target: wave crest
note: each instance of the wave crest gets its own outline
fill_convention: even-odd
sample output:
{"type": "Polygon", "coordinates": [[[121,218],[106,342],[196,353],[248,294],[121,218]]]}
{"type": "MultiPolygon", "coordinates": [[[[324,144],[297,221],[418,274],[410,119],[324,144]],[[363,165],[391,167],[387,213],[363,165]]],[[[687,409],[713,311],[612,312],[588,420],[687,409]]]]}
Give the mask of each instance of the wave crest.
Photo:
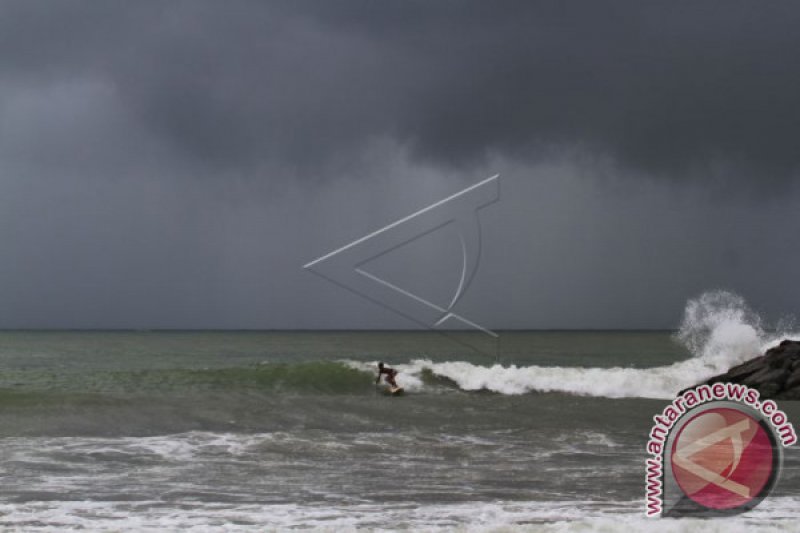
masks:
{"type": "MultiPolygon", "coordinates": [[[[489,367],[462,361],[442,362],[420,359],[405,365],[396,365],[402,373],[397,380],[409,390],[418,390],[424,386],[424,377],[427,372],[439,379],[454,383],[463,391],[483,390],[512,395],[534,392],[561,392],[580,395],[615,398],[632,397],[669,399],[681,390],[725,371],[733,366],[758,355],[780,339],[766,337],[759,316],[747,306],[743,298],[733,293],[724,291],[711,291],[703,294],[687,303],[679,332],[675,336],[676,340],[684,344],[693,356],[689,359],[665,366],[642,369],[626,368],[585,368],[579,367],[494,365],[489,367]]],[[[355,368],[365,371],[367,363],[349,362],[355,368]]]]}

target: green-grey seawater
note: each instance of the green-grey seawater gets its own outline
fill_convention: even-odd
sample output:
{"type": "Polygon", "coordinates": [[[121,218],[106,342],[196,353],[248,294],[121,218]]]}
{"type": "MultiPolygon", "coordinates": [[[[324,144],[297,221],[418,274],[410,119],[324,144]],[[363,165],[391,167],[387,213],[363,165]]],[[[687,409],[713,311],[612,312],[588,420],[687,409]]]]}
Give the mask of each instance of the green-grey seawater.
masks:
{"type": "MultiPolygon", "coordinates": [[[[0,487],[0,526],[24,529],[154,530],[281,529],[296,527],[342,530],[357,528],[422,530],[556,527],[559,523],[602,526],[604,520],[638,520],[643,511],[645,445],[653,416],[663,408],[671,391],[693,367],[680,362],[697,358],[676,342],[671,332],[502,332],[490,349],[473,350],[475,332],[445,336],[432,332],[61,332],[0,332],[0,447],[3,481],[0,487]],[[377,360],[399,369],[398,381],[407,389],[402,397],[388,396],[374,381],[377,360]]],[[[749,515],[780,528],[798,517],[796,493],[800,486],[800,458],[789,448],[782,480],[770,500],[749,515]]],[[[799,405],[781,405],[797,421],[799,405]]]]}

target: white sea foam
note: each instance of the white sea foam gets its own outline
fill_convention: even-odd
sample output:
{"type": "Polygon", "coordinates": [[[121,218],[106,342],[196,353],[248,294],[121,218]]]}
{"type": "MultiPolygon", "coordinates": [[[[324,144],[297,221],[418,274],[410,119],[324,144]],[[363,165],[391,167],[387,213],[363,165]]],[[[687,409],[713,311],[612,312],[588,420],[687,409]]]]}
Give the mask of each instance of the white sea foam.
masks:
{"type": "Polygon", "coordinates": [[[604,532],[653,531],[657,533],[697,532],[728,533],[795,531],[798,517],[796,499],[779,498],[770,500],[770,509],[760,510],[730,518],[710,520],[697,519],[665,520],[644,518],[640,501],[617,503],[582,501],[521,502],[471,502],[455,504],[411,504],[301,505],[289,504],[273,505],[188,502],[172,505],[159,501],[118,502],[84,501],[46,501],[0,504],[0,526],[22,530],[44,532],[88,530],[97,531],[177,532],[254,531],[284,531],[290,529],[317,532],[390,531],[475,532],[604,532]]]}
{"type": "MultiPolygon", "coordinates": [[[[252,473],[213,484],[207,478],[195,479],[196,470],[185,472],[173,471],[173,460],[213,473],[228,471],[242,459],[238,454],[263,450],[264,445],[285,442],[288,450],[303,442],[316,442],[321,435],[305,436],[288,433],[237,434],[191,433],[146,437],[101,438],[77,437],[23,437],[3,439],[5,468],[14,468],[15,476],[6,475],[6,492],[25,495],[0,502],[0,530],[41,532],[84,531],[147,532],[286,531],[295,529],[314,532],[417,531],[476,533],[491,532],[588,532],[651,531],[661,533],[705,531],[731,533],[755,531],[779,532],[795,530],[800,514],[800,500],[792,497],[770,497],[746,515],[716,520],[658,520],[644,518],[643,499],[613,501],[588,497],[571,499],[553,493],[555,500],[505,501],[492,498],[454,503],[392,500],[385,502],[367,500],[361,492],[348,503],[339,496],[330,501],[293,503],[285,497],[282,502],[268,503],[271,490],[265,490],[253,468],[270,461],[269,454],[259,454],[256,462],[239,471],[252,473]],[[83,461],[95,453],[119,452],[163,456],[160,462],[99,465],[83,461]],[[26,476],[19,463],[28,457],[44,455],[57,462],[60,468],[49,472],[37,467],[26,476]],[[172,456],[175,442],[185,443],[177,459],[172,456]]],[[[609,435],[589,431],[559,435],[549,452],[562,452],[579,443],[583,450],[614,445],[609,435]]],[[[390,442],[411,454],[418,453],[413,446],[420,446],[418,436],[369,433],[336,437],[348,439],[344,444],[390,442]]],[[[442,434],[435,438],[450,449],[488,445],[480,453],[485,455],[504,440],[486,436],[454,436],[442,434]]],[[[555,464],[561,477],[569,466],[555,464]]],[[[594,494],[605,496],[600,486],[594,494]]],[[[302,489],[310,493],[316,484],[302,489]]],[[[276,473],[268,464],[264,471],[276,473]]]]}
{"type": "MultiPolygon", "coordinates": [[[[397,367],[402,373],[398,381],[410,391],[421,390],[424,386],[421,376],[426,369],[436,376],[449,379],[465,391],[485,390],[511,395],[533,392],[563,392],[581,395],[615,398],[630,397],[669,399],[682,390],[758,355],[784,338],[798,336],[784,333],[778,336],[767,336],[762,328],[759,316],[751,310],[740,296],[724,291],[716,291],[706,293],[688,302],[679,332],[676,336],[692,353],[694,357],[666,366],[642,369],[626,368],[594,368],[547,366],[532,366],[524,367],[496,365],[488,367],[462,361],[436,362],[426,359],[419,359],[397,367]]],[[[366,370],[375,366],[365,363],[349,362],[353,367],[366,370]]]]}

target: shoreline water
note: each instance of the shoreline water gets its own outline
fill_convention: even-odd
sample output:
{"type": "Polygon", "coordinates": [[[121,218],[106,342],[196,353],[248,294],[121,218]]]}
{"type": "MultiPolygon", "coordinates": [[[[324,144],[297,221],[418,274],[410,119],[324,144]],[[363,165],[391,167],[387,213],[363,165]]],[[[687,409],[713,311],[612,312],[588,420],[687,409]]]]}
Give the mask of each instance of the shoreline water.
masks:
{"type": "MultiPolygon", "coordinates": [[[[77,529],[104,531],[253,530],[299,528],[324,531],[372,530],[479,531],[591,531],[614,526],[674,531],[668,523],[643,522],[645,444],[653,415],[661,410],[666,400],[643,397],[641,377],[649,373],[662,380],[684,374],[666,371],[693,358],[668,332],[518,332],[505,335],[499,364],[479,354],[463,354],[461,346],[432,332],[310,333],[152,332],[30,333],[0,332],[0,354],[5,372],[0,373],[0,449],[5,483],[0,489],[0,527],[37,531],[77,529]],[[375,394],[373,364],[383,359],[401,370],[398,381],[409,388],[402,399],[375,394]],[[596,388],[545,392],[539,381],[549,372],[596,388]],[[613,399],[597,393],[615,375],[632,381],[626,394],[613,399]]],[[[789,449],[782,481],[764,507],[727,524],[733,531],[758,524],[779,532],[799,517],[795,495],[800,487],[800,457],[789,449]]],[[[783,406],[794,420],[800,415],[800,405],[783,406]]],[[[700,521],[689,527],[705,530],[700,521]]]]}

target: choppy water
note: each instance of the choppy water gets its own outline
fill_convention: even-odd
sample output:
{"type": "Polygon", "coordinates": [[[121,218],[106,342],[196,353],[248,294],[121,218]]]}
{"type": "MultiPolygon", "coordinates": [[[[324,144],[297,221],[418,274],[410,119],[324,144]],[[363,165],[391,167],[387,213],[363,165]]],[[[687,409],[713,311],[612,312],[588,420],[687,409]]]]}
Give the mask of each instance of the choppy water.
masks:
{"type": "MultiPolygon", "coordinates": [[[[517,530],[579,531],[628,529],[742,531],[758,527],[792,531],[800,514],[800,458],[794,449],[787,449],[783,477],[772,497],[751,513],[731,520],[643,522],[644,447],[654,414],[660,411],[671,394],[754,351],[746,335],[736,328],[705,343],[702,353],[690,353],[667,332],[502,332],[494,352],[480,353],[465,349],[470,333],[455,339],[428,332],[0,332],[0,527],[23,530],[284,530],[294,528],[331,530],[517,530]],[[399,369],[405,396],[389,397],[374,385],[374,363],[380,359],[399,369]]],[[[781,404],[795,422],[800,419],[800,405],[781,404]]]]}

